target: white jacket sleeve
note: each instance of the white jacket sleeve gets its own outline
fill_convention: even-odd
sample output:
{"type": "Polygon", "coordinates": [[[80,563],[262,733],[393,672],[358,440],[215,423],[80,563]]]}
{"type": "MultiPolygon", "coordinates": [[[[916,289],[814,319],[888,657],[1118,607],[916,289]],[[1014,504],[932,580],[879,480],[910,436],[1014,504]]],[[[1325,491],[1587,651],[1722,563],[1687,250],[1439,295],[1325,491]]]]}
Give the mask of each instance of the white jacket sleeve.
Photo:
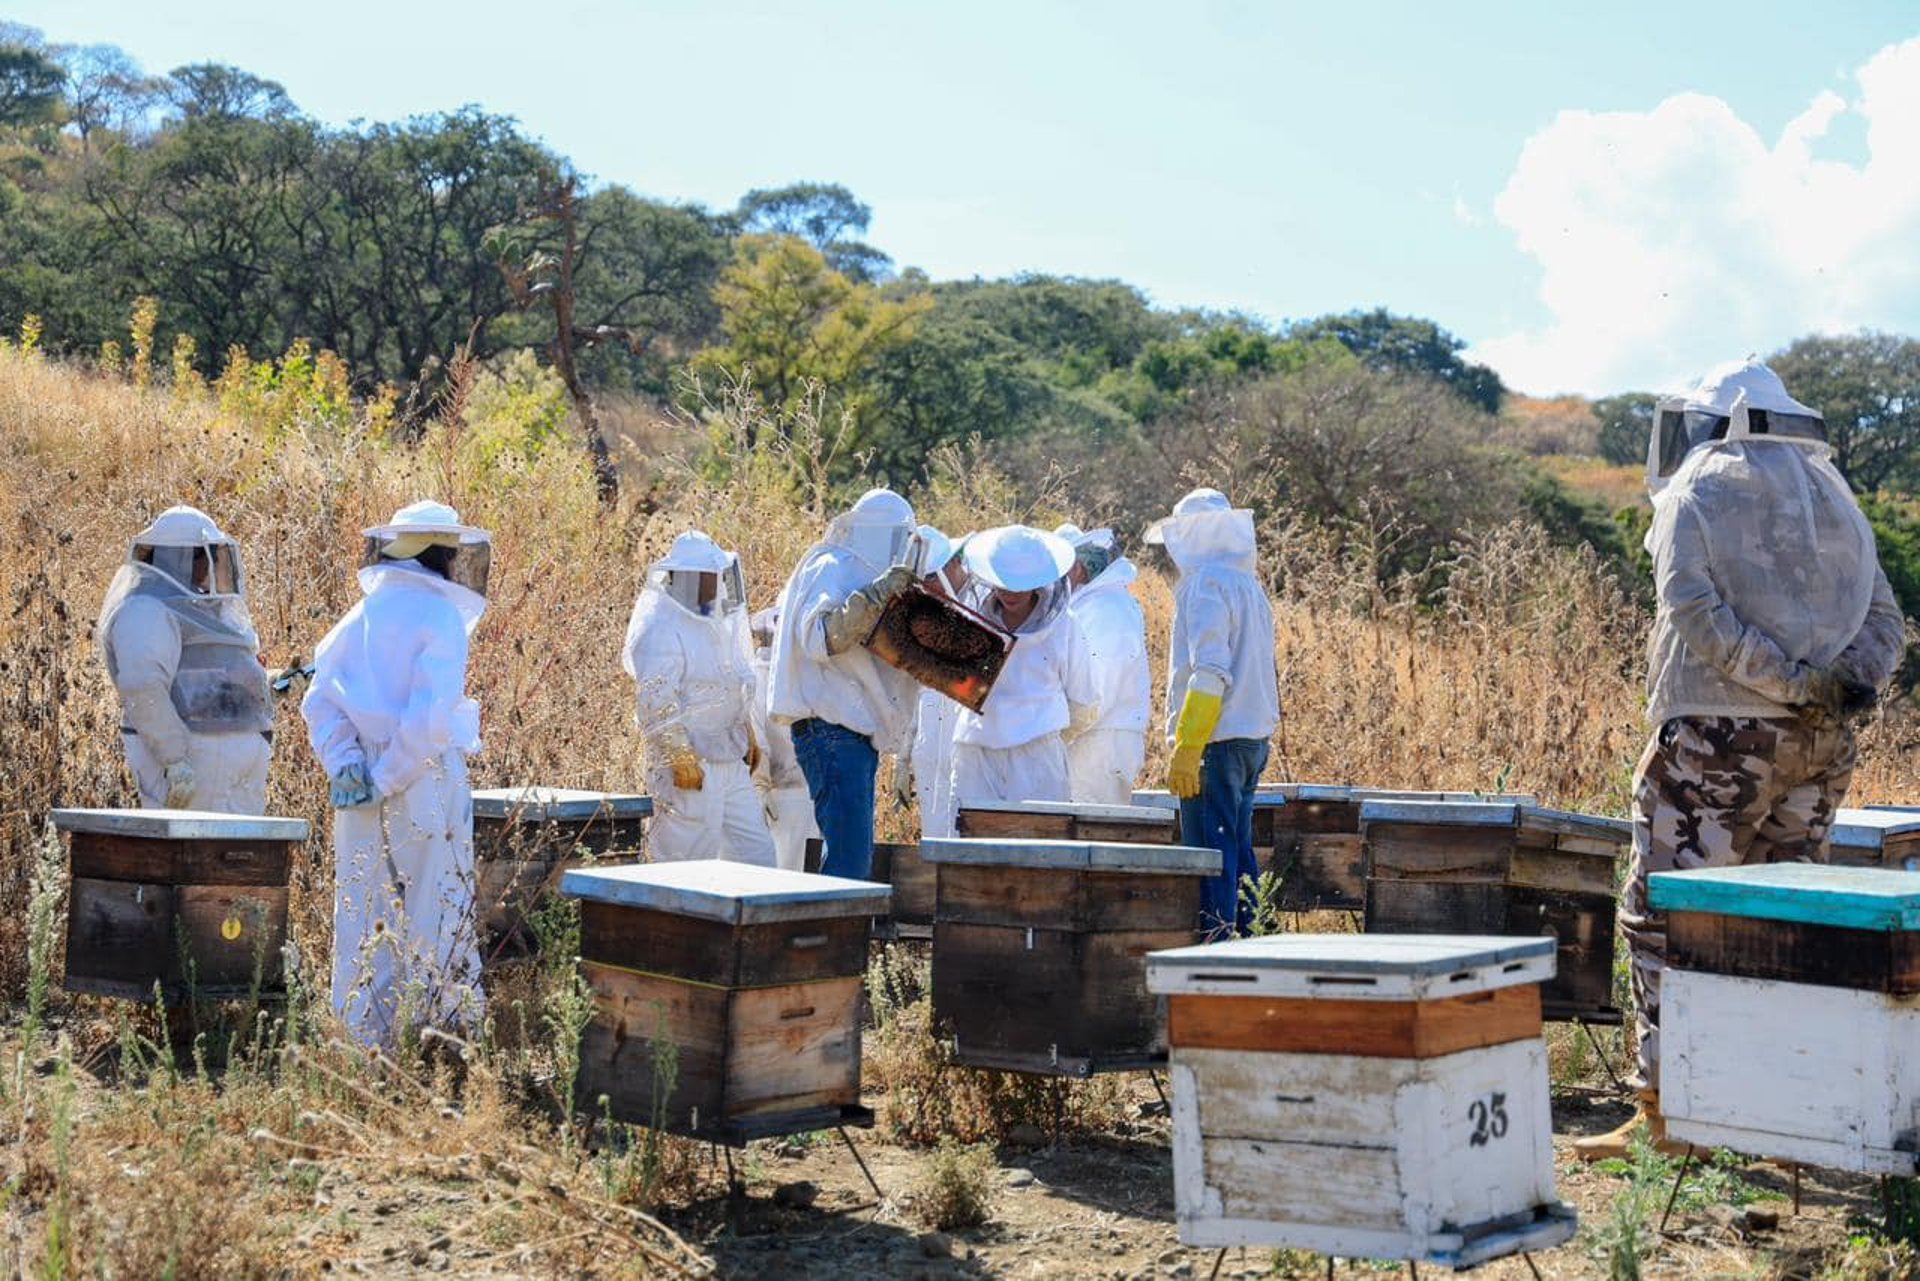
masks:
{"type": "Polygon", "coordinates": [[[647,743],[677,750],[687,747],[687,736],[681,716],[682,693],[686,676],[684,654],[671,638],[643,632],[637,639],[631,654],[635,678],[636,723],[647,743]]]}
{"type": "Polygon", "coordinates": [[[1867,618],[1853,640],[1837,659],[1835,665],[1876,690],[1884,688],[1899,665],[1905,646],[1905,619],[1883,570],[1876,567],[1872,599],[1867,618]]]}
{"type": "Polygon", "coordinates": [[[307,690],[300,705],[301,715],[308,725],[310,746],[330,779],[350,764],[365,764],[366,755],[353,722],[325,685],[317,682],[307,690]]]}
{"type": "Polygon", "coordinates": [[[1193,674],[1208,673],[1217,678],[1223,689],[1231,685],[1234,667],[1233,656],[1235,638],[1234,615],[1232,604],[1221,584],[1205,576],[1197,580],[1184,603],[1188,667],[1193,674]]]}
{"type": "Polygon", "coordinates": [[[1063,659],[1063,675],[1064,691],[1069,709],[1069,725],[1066,736],[1071,742],[1099,722],[1102,713],[1101,692],[1086,633],[1076,620],[1069,617],[1063,659]]]}
{"type": "Polygon", "coordinates": [[[424,776],[432,763],[450,749],[477,746],[479,708],[464,692],[469,644],[463,625],[425,627],[424,640],[412,662],[407,702],[399,714],[392,740],[372,770],[372,782],[382,796],[398,795],[424,776]]]}
{"type": "Polygon", "coordinates": [[[1769,636],[1745,624],[1723,597],[1713,578],[1705,539],[1692,504],[1682,500],[1661,503],[1650,540],[1656,551],[1654,571],[1657,600],[1690,651],[1734,681],[1775,702],[1791,707],[1805,702],[1809,666],[1788,658],[1769,636]]]}
{"type": "Polygon", "coordinates": [[[801,610],[796,632],[805,656],[816,663],[826,664],[832,657],[826,643],[826,620],[828,615],[845,603],[846,596],[836,597],[822,581],[828,563],[824,562],[798,584],[788,607],[801,610]]]}
{"type": "Polygon", "coordinates": [[[149,599],[135,596],[126,599],[113,621],[112,649],[116,668],[114,678],[122,705],[122,723],[139,737],[155,760],[166,767],[187,758],[191,734],[173,706],[172,689],[181,656],[181,640],[177,623],[166,608],[149,599]]]}

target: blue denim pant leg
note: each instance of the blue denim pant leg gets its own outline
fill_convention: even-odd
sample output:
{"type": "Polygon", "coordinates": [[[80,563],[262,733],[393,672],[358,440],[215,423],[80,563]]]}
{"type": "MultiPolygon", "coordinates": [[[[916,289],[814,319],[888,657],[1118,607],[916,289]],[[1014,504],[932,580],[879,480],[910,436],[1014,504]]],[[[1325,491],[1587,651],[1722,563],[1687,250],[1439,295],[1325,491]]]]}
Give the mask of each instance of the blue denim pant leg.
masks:
{"type": "Polygon", "coordinates": [[[1245,935],[1251,927],[1251,908],[1239,895],[1243,878],[1257,878],[1260,871],[1252,845],[1252,819],[1254,791],[1269,757],[1269,743],[1255,739],[1231,739],[1211,743],[1203,753],[1200,795],[1180,802],[1182,840],[1188,844],[1218,849],[1223,855],[1223,873],[1203,884],[1200,929],[1210,936],[1245,935]]]}
{"type": "Polygon", "coordinates": [[[870,876],[874,841],[874,808],[878,754],[870,739],[842,726],[816,719],[796,721],[792,733],[796,759],[806,780],[823,843],[822,874],[865,880],[870,876]]]}

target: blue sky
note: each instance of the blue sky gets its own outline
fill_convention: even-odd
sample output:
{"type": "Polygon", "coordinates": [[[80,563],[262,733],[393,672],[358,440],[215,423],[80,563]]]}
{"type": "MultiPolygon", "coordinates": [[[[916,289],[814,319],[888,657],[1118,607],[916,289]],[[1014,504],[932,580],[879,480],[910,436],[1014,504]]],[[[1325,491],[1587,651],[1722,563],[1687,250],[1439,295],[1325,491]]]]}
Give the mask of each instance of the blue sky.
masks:
{"type": "Polygon", "coordinates": [[[115,42],[153,71],[211,58],[281,81],[301,108],[327,121],[387,119],[474,103],[512,116],[594,176],[650,195],[729,208],[746,189],[806,178],[844,182],[875,209],[870,239],[897,260],[942,278],[1038,271],[1125,279],[1163,305],[1243,310],[1273,321],[1376,305],[1435,318],[1522,390],[1539,393],[1670,386],[1702,366],[1817,329],[1920,329],[1920,6],[1892,1],[1823,6],[1752,3],[1173,3],[761,4],[339,0],[323,5],[12,0],[6,14],[61,42],[115,42]]]}

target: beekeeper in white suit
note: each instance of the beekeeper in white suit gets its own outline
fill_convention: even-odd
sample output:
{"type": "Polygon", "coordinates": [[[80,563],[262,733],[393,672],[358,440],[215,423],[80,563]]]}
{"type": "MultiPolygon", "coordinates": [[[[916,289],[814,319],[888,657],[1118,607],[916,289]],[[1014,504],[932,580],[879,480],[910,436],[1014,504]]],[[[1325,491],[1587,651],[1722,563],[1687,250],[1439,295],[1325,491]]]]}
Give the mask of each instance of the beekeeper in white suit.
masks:
{"type": "Polygon", "coordinates": [[[883,663],[863,646],[888,604],[917,581],[915,569],[908,562],[916,524],[910,503],[890,490],[873,489],[829,525],[825,538],[803,556],[782,592],[784,606],[775,640],[770,691],[770,716],[790,727],[797,760],[806,778],[824,848],[822,872],[862,880],[871,872],[878,755],[906,753],[920,686],[914,678],[883,663]]]}
{"type": "Polygon", "coordinates": [[[256,815],[264,812],[273,719],[267,675],[258,658],[258,639],[248,614],[237,545],[203,513],[186,505],[169,509],[132,540],[127,560],[110,585],[95,634],[120,699],[122,738],[143,806],[256,815]]]}
{"type": "Polygon", "coordinates": [[[622,666],[635,681],[637,721],[649,752],[649,786],[656,808],[648,830],[648,849],[652,860],[721,859],[773,867],[776,852],[752,773],[760,758],[752,723],[755,685],[741,570],[737,557],[700,531],[681,533],[665,556],[651,566],[627,628],[622,666]]]}
{"type": "Polygon", "coordinates": [[[1170,642],[1167,735],[1172,752],[1167,772],[1167,788],[1180,799],[1182,839],[1190,844],[1222,851],[1223,872],[1203,887],[1201,927],[1213,934],[1245,933],[1252,911],[1242,896],[1242,881],[1260,873],[1252,846],[1252,801],[1280,716],[1272,609],[1256,575],[1255,527],[1251,510],[1234,508],[1220,491],[1200,487],[1180,499],[1169,516],[1149,527],[1146,542],[1164,546],[1178,571],[1170,642]]]}
{"type": "Polygon", "coordinates": [[[486,531],[463,524],[452,507],[426,500],[402,507],[387,524],[368,530],[359,584],[364,595],[327,635],[316,650],[312,683],[302,703],[313,749],[332,782],[336,886],[332,998],[335,1011],[363,1044],[392,1046],[409,1027],[477,1028],[481,1015],[480,960],[475,929],[472,810],[465,758],[480,749],[479,707],[465,692],[470,637],[483,613],[492,542],[486,531]]]}
{"type": "Polygon", "coordinates": [[[1097,696],[1097,715],[1091,726],[1067,747],[1073,801],[1117,805],[1129,804],[1144,761],[1151,702],[1151,680],[1143,609],[1130,590],[1138,572],[1132,562],[1119,554],[1115,535],[1108,529],[1085,531],[1066,523],[1054,531],[1074,546],[1075,562],[1068,575],[1072,591],[1069,609],[1082,637],[1097,696]]]}
{"type": "Polygon", "coordinates": [[[796,759],[789,727],[768,715],[772,665],[772,649],[783,602],[777,599],[775,605],[754,615],[749,622],[754,642],[754,732],[761,747],[759,763],[754,768],[755,785],[761,788],[766,820],[774,844],[777,867],[787,870],[804,870],[807,841],[820,837],[806,780],[796,759]]]}
{"type": "Polygon", "coordinates": [[[973,607],[1016,636],[1015,643],[980,712],[961,711],[953,756],[954,802],[960,808],[979,802],[1068,801],[1071,796],[1066,743],[1090,726],[1097,712],[1097,695],[1080,637],[1068,609],[1070,589],[1065,579],[1074,559],[1072,546],[1054,534],[1023,526],[1006,526],[976,534],[967,541],[964,556],[973,607]]]}
{"type": "MultiPolygon", "coordinates": [[[[933,689],[923,689],[920,694],[911,753],[913,785],[921,819],[922,838],[953,837],[958,813],[954,804],[952,762],[955,737],[963,707],[959,702],[933,689]]],[[[963,560],[952,541],[943,532],[930,525],[919,526],[919,565],[922,587],[934,595],[959,602],[969,581],[963,560]]]]}

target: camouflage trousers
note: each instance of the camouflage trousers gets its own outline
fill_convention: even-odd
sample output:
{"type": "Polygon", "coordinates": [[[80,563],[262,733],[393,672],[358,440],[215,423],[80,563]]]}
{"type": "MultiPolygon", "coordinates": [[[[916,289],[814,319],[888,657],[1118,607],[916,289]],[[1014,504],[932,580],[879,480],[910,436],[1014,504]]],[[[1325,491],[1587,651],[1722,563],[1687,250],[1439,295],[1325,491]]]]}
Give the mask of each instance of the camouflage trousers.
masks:
{"type": "Polygon", "coordinates": [[[1642,756],[1635,776],[1632,863],[1618,916],[1630,950],[1632,986],[1637,1013],[1639,1084],[1657,1089],[1660,982],[1667,946],[1665,914],[1650,909],[1647,877],[1654,872],[1787,861],[1827,861],[1829,834],[1856,765],[1857,751],[1852,730],[1844,724],[1817,725],[1798,718],[1716,718],[1672,718],[1658,728],[1642,756]]]}

